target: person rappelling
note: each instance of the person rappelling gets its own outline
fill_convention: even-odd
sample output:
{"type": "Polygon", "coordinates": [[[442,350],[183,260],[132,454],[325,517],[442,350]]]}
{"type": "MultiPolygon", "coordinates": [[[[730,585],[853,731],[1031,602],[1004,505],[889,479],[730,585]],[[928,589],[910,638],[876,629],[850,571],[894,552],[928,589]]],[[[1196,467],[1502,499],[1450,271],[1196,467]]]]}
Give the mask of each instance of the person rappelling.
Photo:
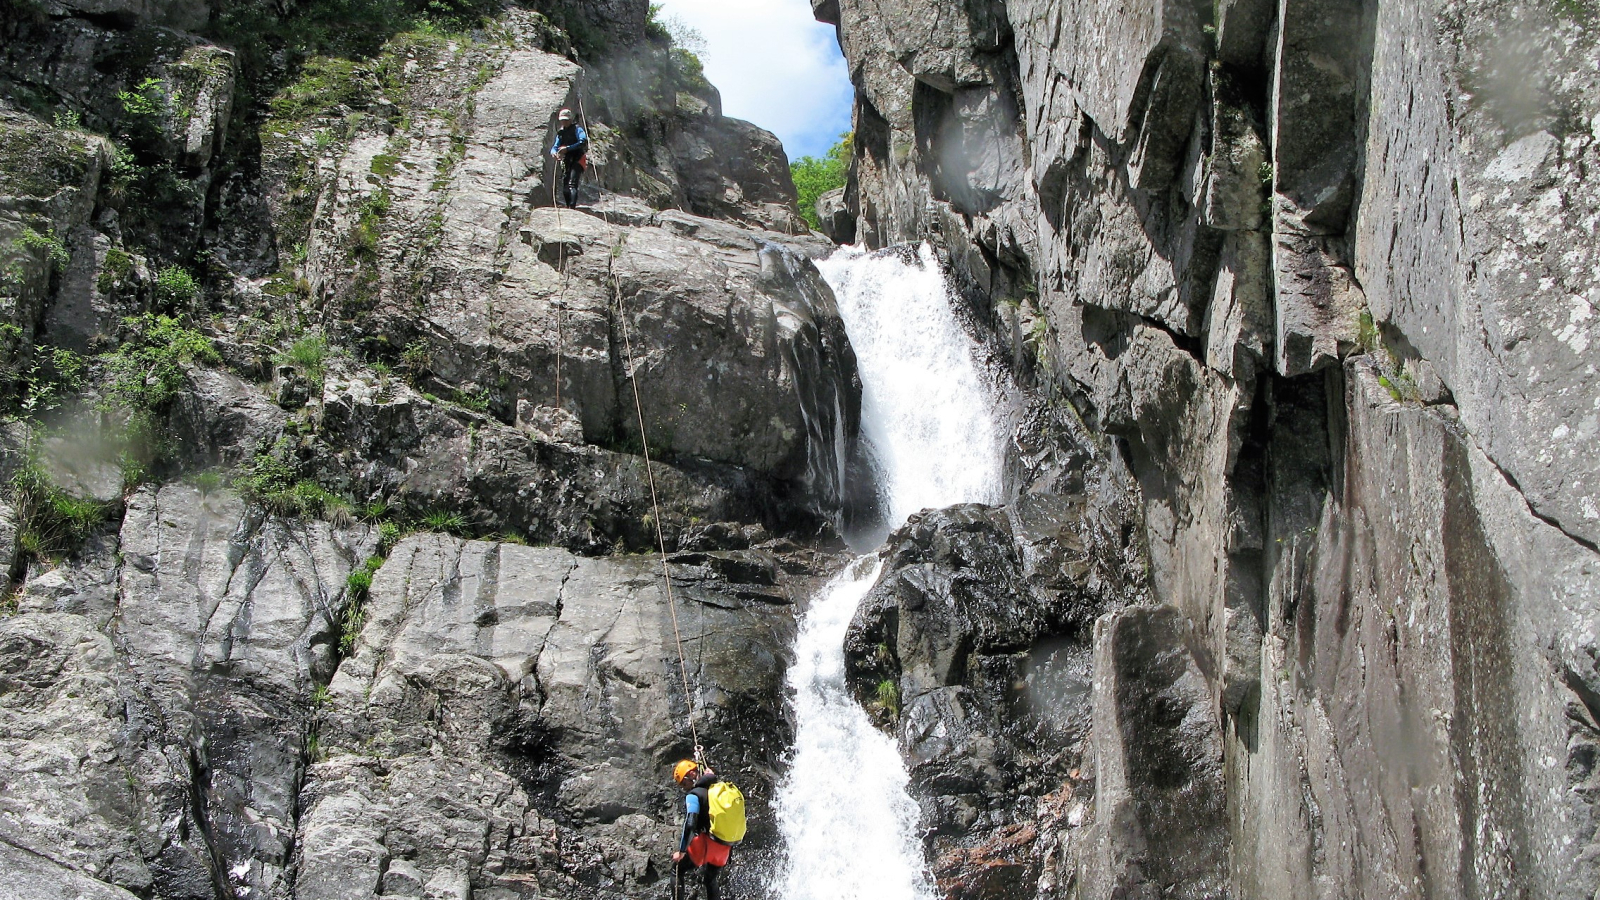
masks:
{"type": "Polygon", "coordinates": [[[673,778],[686,792],[685,816],[678,847],[672,857],[675,864],[674,897],[678,900],[687,900],[683,887],[685,876],[699,869],[707,900],[720,900],[719,876],[723,867],[728,863],[732,846],[743,838],[746,829],[743,797],[737,787],[716,775],[707,765],[693,760],[683,760],[674,765],[673,778]]]}
{"type": "Polygon", "coordinates": [[[587,152],[589,145],[586,130],[576,122],[571,109],[563,108],[558,115],[558,130],[550,155],[562,163],[561,183],[563,204],[569,208],[575,208],[577,204],[579,187],[583,174],[588,165],[587,152]]]}

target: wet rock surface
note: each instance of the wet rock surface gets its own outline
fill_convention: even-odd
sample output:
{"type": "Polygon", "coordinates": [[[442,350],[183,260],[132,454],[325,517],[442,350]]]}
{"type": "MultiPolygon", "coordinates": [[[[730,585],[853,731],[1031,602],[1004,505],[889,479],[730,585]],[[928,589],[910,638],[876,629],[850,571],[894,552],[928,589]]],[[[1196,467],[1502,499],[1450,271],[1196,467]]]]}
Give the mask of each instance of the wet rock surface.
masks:
{"type": "MultiPolygon", "coordinates": [[[[441,880],[510,891],[509,896],[604,896],[665,889],[678,793],[662,772],[693,750],[672,622],[655,558],[588,559],[558,549],[475,542],[428,534],[403,540],[374,579],[361,636],[333,679],[318,717],[318,758],[309,769],[299,886],[302,896],[338,896],[342,885],[441,880]],[[556,863],[582,858],[576,870],[556,863]]],[[[709,758],[754,797],[769,794],[787,728],[777,703],[793,625],[793,602],[778,581],[777,559],[759,551],[746,551],[752,573],[717,577],[705,563],[720,556],[676,557],[672,566],[697,724],[709,758]]],[[[774,840],[770,819],[757,811],[744,853],[754,866],[774,840]]]]}
{"type": "Polygon", "coordinates": [[[1071,882],[1074,861],[1068,850],[1091,840],[1084,829],[1095,798],[1095,745],[1090,741],[1098,710],[1097,622],[1120,608],[1147,609],[1150,591],[1143,548],[1136,533],[1137,502],[1120,461],[1102,454],[1081,430],[1043,406],[1021,419],[1012,463],[1013,499],[1004,506],[967,505],[922,512],[888,538],[880,579],[863,600],[846,638],[846,675],[859,701],[898,739],[922,813],[933,871],[946,896],[1016,896],[1051,881],[1071,882]]]}
{"type": "MultiPolygon", "coordinates": [[[[585,558],[565,550],[419,534],[400,541],[364,590],[348,577],[378,550],[374,530],[266,518],[233,495],[174,485],[133,495],[121,531],[104,546],[23,584],[18,611],[0,622],[0,650],[7,662],[0,737],[7,749],[0,826],[17,872],[48,872],[82,896],[214,896],[225,884],[269,897],[417,896],[444,889],[497,896],[632,896],[663,889],[679,794],[662,772],[693,749],[674,635],[682,630],[696,721],[709,759],[755,798],[769,796],[788,731],[779,698],[796,603],[812,582],[788,573],[820,562],[759,549],[686,553],[671,558],[678,622],[671,621],[657,557],[585,558]]],[[[772,851],[773,825],[757,806],[742,856],[755,868],[772,851]]]]}

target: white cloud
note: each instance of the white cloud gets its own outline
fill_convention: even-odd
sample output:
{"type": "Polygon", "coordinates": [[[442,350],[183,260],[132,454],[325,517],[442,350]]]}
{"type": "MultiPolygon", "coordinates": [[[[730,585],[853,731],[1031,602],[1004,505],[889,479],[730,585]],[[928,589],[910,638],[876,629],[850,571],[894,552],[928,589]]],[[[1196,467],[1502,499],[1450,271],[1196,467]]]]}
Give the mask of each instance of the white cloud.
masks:
{"type": "Polygon", "coordinates": [[[815,22],[809,0],[661,0],[663,19],[675,17],[704,36],[706,43],[705,65],[707,77],[721,92],[725,114],[752,122],[777,134],[791,159],[806,155],[822,155],[850,125],[850,111],[854,96],[833,26],[815,22]]]}

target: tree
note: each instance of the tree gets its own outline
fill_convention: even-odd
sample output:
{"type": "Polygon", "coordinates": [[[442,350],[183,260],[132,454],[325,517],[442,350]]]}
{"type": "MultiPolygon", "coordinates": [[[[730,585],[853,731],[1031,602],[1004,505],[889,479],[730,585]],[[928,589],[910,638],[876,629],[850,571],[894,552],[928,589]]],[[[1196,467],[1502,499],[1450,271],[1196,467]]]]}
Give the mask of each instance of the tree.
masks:
{"type": "Polygon", "coordinates": [[[808,156],[800,157],[791,164],[791,173],[798,195],[799,210],[806,221],[813,229],[820,229],[820,223],[815,210],[816,201],[823,193],[845,186],[853,145],[853,132],[845,132],[822,158],[808,156]]]}

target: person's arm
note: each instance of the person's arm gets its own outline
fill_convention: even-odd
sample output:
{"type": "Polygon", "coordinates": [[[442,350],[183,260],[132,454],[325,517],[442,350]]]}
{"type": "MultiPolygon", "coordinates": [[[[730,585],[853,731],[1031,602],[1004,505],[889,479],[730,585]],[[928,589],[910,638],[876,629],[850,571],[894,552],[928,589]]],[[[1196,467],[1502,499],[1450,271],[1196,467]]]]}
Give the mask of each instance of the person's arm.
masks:
{"type": "Polygon", "coordinates": [[[699,797],[693,793],[689,793],[686,797],[686,811],[683,830],[680,839],[679,853],[686,852],[689,843],[694,834],[698,831],[699,819],[701,814],[699,797]]]}

